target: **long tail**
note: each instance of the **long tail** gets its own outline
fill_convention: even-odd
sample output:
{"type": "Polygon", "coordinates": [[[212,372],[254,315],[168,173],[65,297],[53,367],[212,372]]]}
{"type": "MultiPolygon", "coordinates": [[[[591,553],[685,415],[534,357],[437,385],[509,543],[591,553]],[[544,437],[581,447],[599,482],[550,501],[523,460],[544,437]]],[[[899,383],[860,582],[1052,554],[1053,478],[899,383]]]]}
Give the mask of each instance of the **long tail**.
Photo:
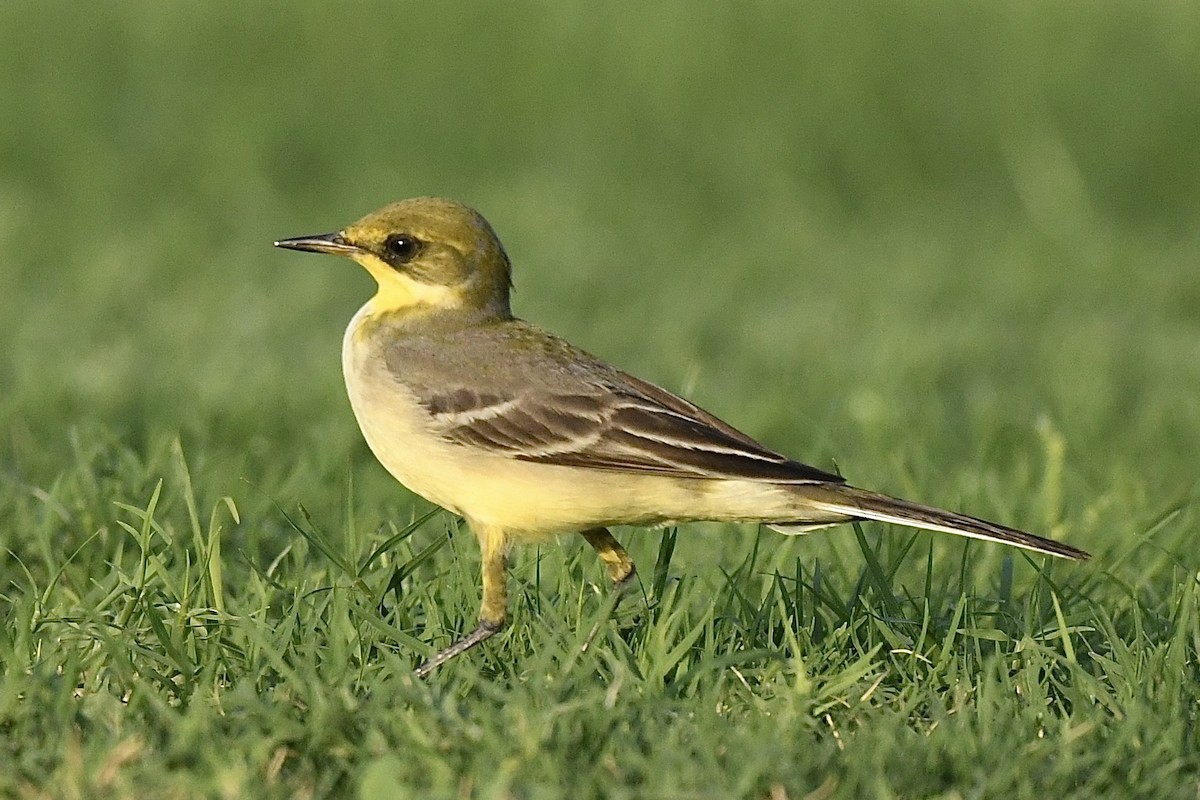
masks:
{"type": "Polygon", "coordinates": [[[958,535],[1016,546],[1025,549],[1068,559],[1082,560],[1090,558],[1090,554],[1074,547],[981,519],[843,485],[803,486],[803,506],[830,516],[792,521],[785,520],[769,523],[769,527],[784,533],[802,533],[813,528],[853,520],[872,520],[958,535]]]}

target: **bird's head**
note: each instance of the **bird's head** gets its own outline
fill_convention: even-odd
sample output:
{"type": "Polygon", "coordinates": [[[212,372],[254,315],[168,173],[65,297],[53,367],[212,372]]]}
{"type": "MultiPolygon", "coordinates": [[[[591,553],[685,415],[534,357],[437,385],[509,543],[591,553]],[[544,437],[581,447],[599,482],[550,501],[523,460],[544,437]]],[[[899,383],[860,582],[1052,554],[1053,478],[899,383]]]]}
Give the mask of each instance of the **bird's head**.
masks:
{"type": "Polygon", "coordinates": [[[510,318],[509,293],[511,282],[511,264],[491,226],[478,212],[452,200],[424,197],[400,201],[377,210],[337,232],[275,241],[277,247],[348,256],[366,269],[376,280],[379,289],[373,301],[374,312],[427,315],[466,314],[476,319],[510,318]]]}

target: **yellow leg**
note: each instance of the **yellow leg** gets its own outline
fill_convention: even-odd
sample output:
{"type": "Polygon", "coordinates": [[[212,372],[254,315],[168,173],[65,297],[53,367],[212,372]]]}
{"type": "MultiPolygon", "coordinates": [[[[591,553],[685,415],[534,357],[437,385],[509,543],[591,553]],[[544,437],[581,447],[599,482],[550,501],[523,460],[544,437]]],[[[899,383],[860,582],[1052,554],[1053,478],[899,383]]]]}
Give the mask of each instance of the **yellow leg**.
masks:
{"type": "Polygon", "coordinates": [[[627,552],[605,527],[584,530],[581,534],[597,553],[606,566],[608,573],[614,584],[619,589],[623,589],[635,580],[636,568],[632,559],[627,552]]]}
{"type": "MultiPolygon", "coordinates": [[[[625,591],[636,579],[636,565],[627,552],[606,528],[601,527],[580,532],[581,534],[597,553],[606,566],[609,575],[618,594],[612,607],[614,611],[623,598],[625,591]]],[[[585,651],[589,648],[600,630],[601,624],[596,622],[580,650],[585,651]]]]}
{"type": "Polygon", "coordinates": [[[472,528],[479,540],[481,548],[482,590],[482,599],[480,613],[480,622],[495,626],[496,630],[503,626],[507,617],[507,583],[506,579],[507,559],[510,543],[504,531],[498,528],[472,524],[472,528]]]}
{"type": "Polygon", "coordinates": [[[509,542],[503,529],[470,523],[481,545],[482,599],[478,625],[473,631],[437,653],[417,668],[414,673],[418,677],[424,677],[443,664],[480,643],[501,630],[506,621],[507,609],[506,565],[509,542]]]}

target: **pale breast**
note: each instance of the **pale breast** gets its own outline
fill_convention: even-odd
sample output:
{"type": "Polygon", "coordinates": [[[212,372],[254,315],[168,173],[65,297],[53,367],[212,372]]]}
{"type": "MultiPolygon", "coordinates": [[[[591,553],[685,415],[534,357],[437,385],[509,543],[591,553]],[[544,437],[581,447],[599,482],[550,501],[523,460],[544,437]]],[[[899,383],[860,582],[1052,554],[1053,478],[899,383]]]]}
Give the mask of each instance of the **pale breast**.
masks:
{"type": "Polygon", "coordinates": [[[429,431],[429,415],[413,393],[388,369],[380,343],[363,334],[363,324],[372,311],[368,302],[353,318],[344,336],[342,357],[344,377],[351,406],[363,435],[376,458],[398,481],[417,494],[456,513],[463,513],[455,497],[461,490],[461,481],[450,446],[429,431]]]}

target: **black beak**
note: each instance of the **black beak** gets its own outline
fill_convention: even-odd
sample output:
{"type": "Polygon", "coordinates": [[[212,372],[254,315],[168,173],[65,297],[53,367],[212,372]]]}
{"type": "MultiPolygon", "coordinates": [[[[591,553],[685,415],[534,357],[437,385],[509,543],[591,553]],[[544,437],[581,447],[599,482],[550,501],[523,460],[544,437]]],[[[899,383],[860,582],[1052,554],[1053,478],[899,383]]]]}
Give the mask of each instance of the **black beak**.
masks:
{"type": "Polygon", "coordinates": [[[348,255],[358,252],[359,248],[347,242],[340,232],[325,234],[299,237],[274,241],[274,246],[289,249],[340,255],[348,255]]]}

